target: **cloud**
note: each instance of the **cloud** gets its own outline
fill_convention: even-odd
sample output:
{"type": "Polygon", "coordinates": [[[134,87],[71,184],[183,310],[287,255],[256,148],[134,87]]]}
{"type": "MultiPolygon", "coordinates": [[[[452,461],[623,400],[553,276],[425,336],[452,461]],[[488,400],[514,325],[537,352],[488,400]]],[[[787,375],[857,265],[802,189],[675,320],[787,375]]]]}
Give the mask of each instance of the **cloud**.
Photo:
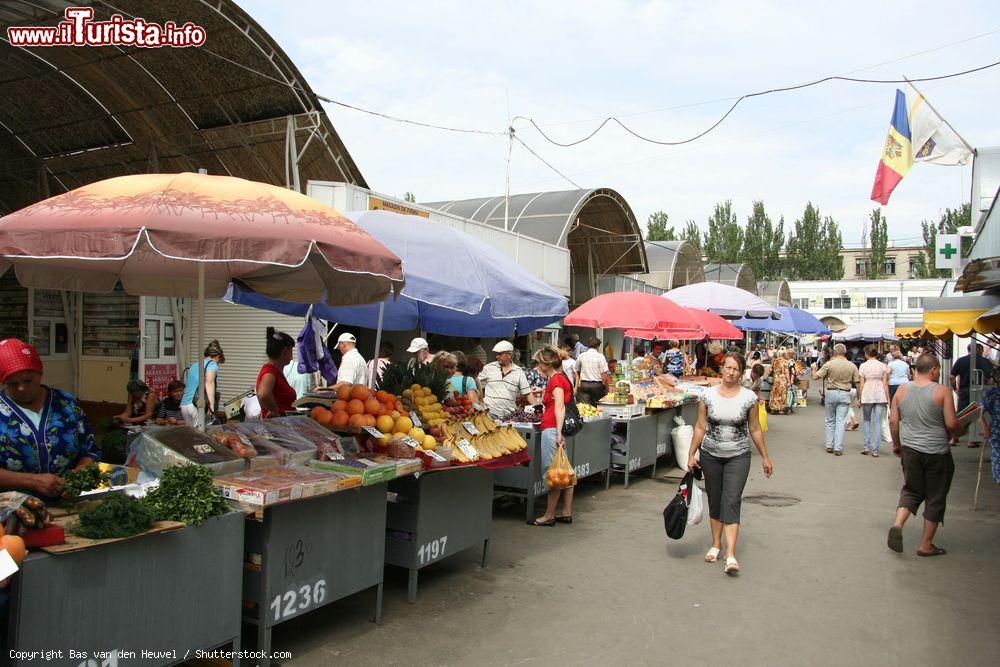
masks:
{"type": "MultiPolygon", "coordinates": [[[[891,4],[848,2],[823,4],[569,1],[515,2],[328,3],[311,0],[283,3],[250,0],[243,5],[277,39],[317,92],[348,103],[407,118],[446,125],[502,131],[509,115],[532,116],[557,140],[577,139],[594,129],[596,122],[570,122],[735,97],[742,93],[859,70],[854,76],[877,78],[943,74],[995,61],[1000,33],[935,50],[1000,25],[1000,6],[986,1],[949,5],[948,20],[934,20],[933,31],[910,29],[891,4]]],[[[754,199],[762,198],[774,219],[783,215],[789,226],[810,200],[840,222],[846,243],[859,241],[865,219],[875,204],[868,197],[890,114],[894,85],[829,84],[743,102],[721,127],[698,142],[680,147],[660,147],[637,141],[618,128],[606,128],[593,140],[572,148],[556,148],[526,126],[517,134],[543,157],[581,185],[619,189],[642,221],[654,210],[665,210],[678,225],[690,217],[703,225],[715,202],[730,198],[742,220],[754,199]]],[[[507,147],[505,138],[445,132],[386,121],[335,106],[326,107],[336,128],[373,189],[397,195],[409,190],[425,201],[500,194],[504,189],[507,147]]],[[[919,222],[969,198],[971,169],[917,165],[904,180],[885,209],[891,238],[919,236],[919,222]]],[[[974,146],[1000,145],[1000,128],[988,111],[1000,103],[999,68],[979,75],[921,85],[934,104],[974,146]]],[[[714,122],[732,102],[716,102],[623,118],[636,132],[674,140],[696,134],[714,122]]],[[[512,193],[567,188],[572,186],[515,143],[511,163],[512,193]]],[[[908,6],[907,16],[940,17],[939,5],[920,1],[908,6]]]]}

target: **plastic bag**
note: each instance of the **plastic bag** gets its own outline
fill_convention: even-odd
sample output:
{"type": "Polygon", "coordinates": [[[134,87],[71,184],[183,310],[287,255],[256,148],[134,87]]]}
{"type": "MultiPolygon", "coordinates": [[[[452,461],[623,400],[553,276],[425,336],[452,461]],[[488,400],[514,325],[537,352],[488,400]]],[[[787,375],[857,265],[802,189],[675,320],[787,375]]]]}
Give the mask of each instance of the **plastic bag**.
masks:
{"type": "Polygon", "coordinates": [[[688,460],[691,446],[693,439],[693,427],[685,423],[684,418],[679,415],[674,417],[674,421],[678,425],[671,430],[671,437],[675,459],[679,467],[686,470],[688,460]]]}
{"type": "Polygon", "coordinates": [[[682,480],[674,496],[663,511],[664,525],[667,536],[672,539],[679,539],[683,537],[687,525],[689,489],[693,482],[692,474],[688,473],[682,480]]]}
{"type": "Polygon", "coordinates": [[[559,490],[569,488],[575,485],[577,481],[575,471],[568,459],[563,446],[558,446],[550,466],[546,474],[546,484],[549,490],[559,490]]]}
{"type": "Polygon", "coordinates": [[[761,427],[763,433],[766,433],[768,429],[767,420],[767,413],[764,402],[758,403],[759,420],[761,427]]]}
{"type": "Polygon", "coordinates": [[[697,525],[702,521],[704,514],[704,494],[698,486],[692,481],[690,484],[690,499],[688,507],[687,525],[697,525]]]}

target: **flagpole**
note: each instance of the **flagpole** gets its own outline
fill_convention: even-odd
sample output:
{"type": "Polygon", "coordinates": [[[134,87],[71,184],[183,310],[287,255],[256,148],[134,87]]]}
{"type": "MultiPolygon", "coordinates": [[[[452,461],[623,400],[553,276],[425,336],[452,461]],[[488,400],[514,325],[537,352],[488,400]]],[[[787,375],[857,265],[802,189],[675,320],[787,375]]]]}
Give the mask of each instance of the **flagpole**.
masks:
{"type": "Polygon", "coordinates": [[[957,131],[929,101],[927,97],[904,75],[904,79],[921,97],[931,110],[935,112],[942,121],[948,126],[970,151],[974,155],[976,155],[976,151],[957,131]]]}

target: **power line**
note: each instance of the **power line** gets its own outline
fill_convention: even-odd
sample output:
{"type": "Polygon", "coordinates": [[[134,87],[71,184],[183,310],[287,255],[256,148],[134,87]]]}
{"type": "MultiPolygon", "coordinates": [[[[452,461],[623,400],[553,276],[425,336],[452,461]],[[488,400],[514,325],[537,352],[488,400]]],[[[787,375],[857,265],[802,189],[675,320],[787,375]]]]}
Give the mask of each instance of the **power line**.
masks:
{"type": "Polygon", "coordinates": [[[515,134],[511,131],[511,137],[524,147],[529,152],[547,166],[553,171],[564,179],[578,189],[582,189],[582,187],[551,164],[543,158],[537,153],[515,134]]]}
{"type": "Polygon", "coordinates": [[[736,99],[727,111],[713,124],[701,132],[686,139],[675,141],[665,141],[653,139],[642,135],[631,129],[618,118],[613,116],[605,118],[593,131],[580,139],[565,143],[557,141],[548,136],[534,119],[526,117],[517,117],[517,119],[528,121],[535,130],[548,142],[561,147],[572,147],[583,143],[594,137],[607,125],[613,122],[638,139],[653,144],[665,146],[676,146],[693,142],[708,134],[720,126],[731,114],[742,101],[756,97],[802,89],[833,81],[841,81],[855,83],[896,84],[935,81],[962,76],[989,69],[1000,65],[1000,60],[986,65],[954,73],[939,76],[904,79],[867,79],[835,75],[824,77],[813,81],[744,94],[736,99]]]}

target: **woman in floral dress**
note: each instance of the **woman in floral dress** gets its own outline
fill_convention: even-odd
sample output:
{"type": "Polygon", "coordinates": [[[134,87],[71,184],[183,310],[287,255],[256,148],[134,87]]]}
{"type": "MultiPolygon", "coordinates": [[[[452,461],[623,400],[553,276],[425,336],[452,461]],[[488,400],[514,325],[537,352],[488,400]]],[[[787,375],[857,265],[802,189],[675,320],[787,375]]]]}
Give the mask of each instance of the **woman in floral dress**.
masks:
{"type": "Polygon", "coordinates": [[[984,389],[980,402],[984,413],[981,422],[983,436],[990,450],[991,465],[994,482],[1000,484],[1000,369],[993,372],[993,386],[984,389]]]}
{"type": "Polygon", "coordinates": [[[72,395],[42,384],[43,365],[35,348],[17,339],[0,340],[0,489],[19,490],[43,498],[57,497],[62,493],[65,475],[72,470],[96,463],[101,458],[86,416],[72,395]]]}
{"type": "Polygon", "coordinates": [[[771,370],[772,380],[772,387],[768,407],[772,413],[787,414],[788,410],[789,390],[791,371],[791,362],[783,351],[774,357],[771,370]]]}

